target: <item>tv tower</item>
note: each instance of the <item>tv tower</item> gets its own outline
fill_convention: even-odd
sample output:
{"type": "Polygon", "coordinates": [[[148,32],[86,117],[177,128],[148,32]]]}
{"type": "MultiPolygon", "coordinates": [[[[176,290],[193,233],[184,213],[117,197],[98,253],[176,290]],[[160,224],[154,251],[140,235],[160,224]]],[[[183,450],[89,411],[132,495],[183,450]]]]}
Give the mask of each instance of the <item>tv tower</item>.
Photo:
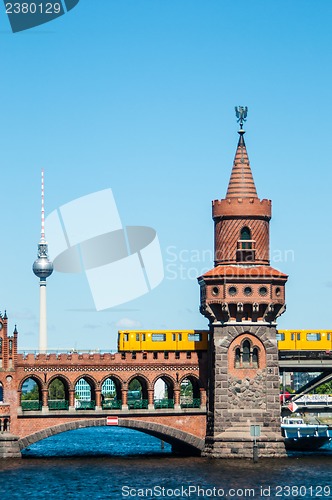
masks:
{"type": "Polygon", "coordinates": [[[53,263],[49,260],[48,253],[48,245],[45,236],[45,224],[44,201],[44,170],[41,171],[41,202],[42,200],[41,209],[41,238],[38,247],[38,257],[33,264],[33,272],[40,279],[39,283],[40,287],[40,310],[39,333],[39,352],[46,352],[47,346],[47,323],[46,300],[46,279],[53,273],[53,263]]]}

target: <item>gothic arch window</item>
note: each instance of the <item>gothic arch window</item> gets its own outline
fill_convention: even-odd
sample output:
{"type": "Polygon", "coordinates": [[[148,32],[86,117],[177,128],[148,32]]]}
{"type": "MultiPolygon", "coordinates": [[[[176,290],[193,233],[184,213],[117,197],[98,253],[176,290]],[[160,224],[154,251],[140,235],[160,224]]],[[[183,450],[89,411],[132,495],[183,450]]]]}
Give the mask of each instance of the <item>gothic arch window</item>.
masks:
{"type": "Polygon", "coordinates": [[[13,341],[11,340],[9,340],[9,355],[12,355],[12,349],[13,341]]]}
{"type": "Polygon", "coordinates": [[[242,242],[241,246],[242,248],[243,249],[252,249],[251,234],[251,233],[250,229],[246,226],[242,228],[240,234],[240,239],[242,242]]]}
{"type": "Polygon", "coordinates": [[[240,346],[235,349],[235,353],[234,368],[259,368],[259,349],[253,345],[248,339],[243,339],[240,346]]]}

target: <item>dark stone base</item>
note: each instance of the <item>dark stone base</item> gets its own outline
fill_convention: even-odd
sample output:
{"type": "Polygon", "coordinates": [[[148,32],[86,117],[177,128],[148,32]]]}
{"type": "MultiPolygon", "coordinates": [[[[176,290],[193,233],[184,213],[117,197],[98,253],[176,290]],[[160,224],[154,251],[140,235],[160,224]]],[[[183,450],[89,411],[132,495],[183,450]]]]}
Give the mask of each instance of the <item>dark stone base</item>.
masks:
{"type": "MultiPolygon", "coordinates": [[[[254,444],[252,438],[237,437],[221,437],[219,436],[214,438],[210,437],[206,437],[205,447],[202,456],[211,458],[230,459],[234,459],[238,458],[243,459],[253,459],[254,453],[254,444]]],[[[287,456],[284,444],[284,439],[278,435],[273,439],[264,437],[257,439],[257,458],[283,458],[287,456]]]]}
{"type": "Polygon", "coordinates": [[[0,434],[0,459],[13,458],[20,458],[22,457],[20,449],[18,442],[19,438],[16,436],[9,434],[0,434]]]}

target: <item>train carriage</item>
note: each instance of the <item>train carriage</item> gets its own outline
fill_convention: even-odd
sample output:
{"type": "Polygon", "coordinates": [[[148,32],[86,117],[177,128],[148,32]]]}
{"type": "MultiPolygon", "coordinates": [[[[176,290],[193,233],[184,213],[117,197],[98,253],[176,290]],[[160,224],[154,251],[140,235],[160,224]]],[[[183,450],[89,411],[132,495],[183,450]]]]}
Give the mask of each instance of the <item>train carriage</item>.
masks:
{"type": "Polygon", "coordinates": [[[132,352],[139,351],[200,351],[207,350],[208,336],[208,331],[198,330],[121,330],[118,334],[118,351],[121,352],[128,351],[132,352]]]}

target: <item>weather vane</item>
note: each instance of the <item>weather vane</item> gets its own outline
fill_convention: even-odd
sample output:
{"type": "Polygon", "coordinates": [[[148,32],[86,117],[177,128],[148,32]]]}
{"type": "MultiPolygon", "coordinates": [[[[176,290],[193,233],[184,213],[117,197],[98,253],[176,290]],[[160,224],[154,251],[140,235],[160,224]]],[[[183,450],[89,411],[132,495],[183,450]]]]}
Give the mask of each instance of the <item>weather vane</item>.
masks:
{"type": "Polygon", "coordinates": [[[247,114],[248,108],[247,106],[243,107],[244,106],[236,106],[235,109],[237,120],[237,121],[240,125],[240,126],[242,130],[243,124],[247,118],[247,114]]]}

